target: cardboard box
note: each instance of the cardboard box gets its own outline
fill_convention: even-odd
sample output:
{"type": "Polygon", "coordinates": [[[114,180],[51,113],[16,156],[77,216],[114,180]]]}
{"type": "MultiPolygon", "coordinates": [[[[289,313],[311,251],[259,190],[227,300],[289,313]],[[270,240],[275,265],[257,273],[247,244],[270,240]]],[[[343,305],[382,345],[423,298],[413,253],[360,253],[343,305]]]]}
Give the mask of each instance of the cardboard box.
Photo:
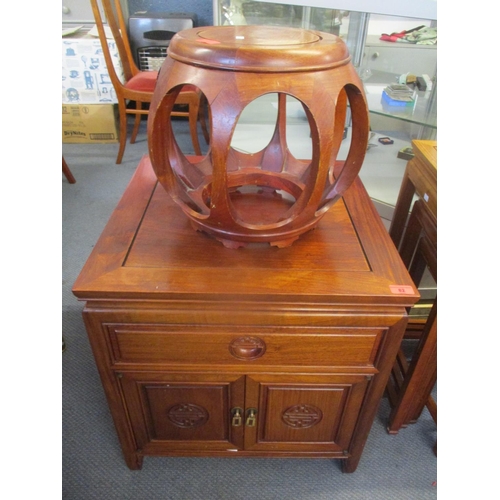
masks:
{"type": "Polygon", "coordinates": [[[73,105],[62,104],[62,143],[114,143],[118,142],[119,136],[119,127],[118,106],[114,104],[73,105]]]}
{"type": "MultiPolygon", "coordinates": [[[[62,38],[62,103],[79,104],[117,103],[116,94],[109,75],[99,38],[89,35],[88,31],[82,30],[74,34],[62,38]]],[[[121,81],[124,81],[123,69],[114,40],[110,39],[108,43],[112,54],[115,69],[121,81]]]]}

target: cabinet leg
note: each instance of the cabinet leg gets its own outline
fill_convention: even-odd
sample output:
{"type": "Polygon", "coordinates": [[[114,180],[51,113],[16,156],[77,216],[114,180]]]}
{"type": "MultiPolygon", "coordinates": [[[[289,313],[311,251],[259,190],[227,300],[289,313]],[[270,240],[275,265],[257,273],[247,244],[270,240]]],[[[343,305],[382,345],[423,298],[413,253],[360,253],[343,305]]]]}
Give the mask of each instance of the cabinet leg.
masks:
{"type": "Polygon", "coordinates": [[[126,464],[130,470],[140,470],[142,469],[143,459],[143,455],[140,455],[136,453],[130,453],[128,454],[124,454],[124,456],[126,464]]]}
{"type": "Polygon", "coordinates": [[[360,458],[360,456],[352,456],[347,459],[343,460],[342,461],[342,472],[345,473],[351,473],[355,472],[358,466],[360,458]]]}
{"type": "Polygon", "coordinates": [[[407,323],[407,317],[400,320],[396,323],[387,331],[381,351],[383,353],[378,364],[379,373],[375,375],[369,384],[361,412],[355,428],[354,436],[350,444],[348,449],[350,456],[343,461],[342,471],[346,473],[351,473],[356,470],[374,420],[395,360],[407,323]]]}

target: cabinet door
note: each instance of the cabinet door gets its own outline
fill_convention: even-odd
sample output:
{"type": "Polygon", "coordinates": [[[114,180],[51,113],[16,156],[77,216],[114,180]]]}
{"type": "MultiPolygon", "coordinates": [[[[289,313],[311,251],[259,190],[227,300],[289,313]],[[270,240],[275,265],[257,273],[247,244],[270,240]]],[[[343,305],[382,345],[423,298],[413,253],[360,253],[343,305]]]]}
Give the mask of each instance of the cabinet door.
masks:
{"type": "Polygon", "coordinates": [[[260,451],[318,453],[346,455],[368,383],[367,377],[363,375],[293,376],[279,375],[253,375],[247,378],[246,395],[246,417],[250,408],[257,408],[255,426],[245,425],[245,450],[260,451]]]}
{"type": "Polygon", "coordinates": [[[125,372],[119,376],[138,449],[144,454],[161,454],[203,451],[221,451],[242,449],[244,425],[231,426],[232,409],[244,407],[244,377],[239,375],[134,372],[125,372]]]}

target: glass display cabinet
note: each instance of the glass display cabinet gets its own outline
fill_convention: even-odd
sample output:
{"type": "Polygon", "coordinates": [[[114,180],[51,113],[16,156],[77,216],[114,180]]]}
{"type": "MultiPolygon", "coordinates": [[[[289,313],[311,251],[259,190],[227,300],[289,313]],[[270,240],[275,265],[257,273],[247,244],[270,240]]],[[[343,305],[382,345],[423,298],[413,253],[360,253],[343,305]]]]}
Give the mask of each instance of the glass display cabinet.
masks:
{"type": "MultiPolygon", "coordinates": [[[[437,2],[433,0],[423,0],[417,3],[408,1],[388,2],[361,0],[288,0],[261,1],[257,0],[213,0],[214,25],[233,25],[256,24],[298,27],[328,32],[341,37],[347,44],[354,64],[364,84],[370,112],[371,136],[368,153],[361,174],[362,179],[383,218],[390,222],[401,183],[408,156],[400,153],[411,147],[411,141],[415,139],[437,139],[437,2]],[[414,86],[411,105],[399,106],[389,104],[383,98],[383,91],[388,85],[407,81],[412,82],[417,78],[423,84],[414,86]],[[387,136],[395,142],[387,146],[377,140],[387,136]],[[416,33],[422,34],[415,44],[416,33]]],[[[263,105],[266,101],[272,116],[267,118],[262,109],[252,113],[250,109],[242,115],[240,129],[248,135],[247,126],[273,121],[275,105],[272,96],[265,96],[254,106],[263,105]]],[[[306,122],[305,115],[300,118],[300,105],[290,120],[306,122]]],[[[307,154],[308,129],[304,133],[304,154],[307,154]]],[[[296,140],[293,147],[300,150],[300,141],[296,140]]],[[[265,134],[261,134],[260,141],[266,143],[265,134]]]]}
{"type": "Polygon", "coordinates": [[[437,126],[436,100],[437,76],[437,51],[436,2],[432,0],[422,1],[420,8],[403,1],[400,7],[376,5],[380,2],[344,1],[331,2],[319,0],[279,1],[265,2],[257,0],[214,0],[214,25],[229,25],[256,24],[299,27],[332,33],[342,38],[348,46],[353,62],[364,82],[370,110],[373,114],[391,118],[420,126],[415,138],[434,139],[437,126]],[[414,105],[403,109],[388,105],[381,99],[382,92],[388,84],[398,82],[403,75],[428,76],[431,83],[425,90],[416,89],[414,105]],[[403,36],[396,41],[380,40],[383,35],[408,33],[418,27],[435,31],[436,37],[432,39],[431,34],[415,43],[406,41],[403,36]],[[338,8],[324,8],[319,5],[337,6],[338,8]],[[360,11],[361,8],[369,8],[367,12],[360,11]],[[417,18],[419,14],[429,18],[417,18]],[[346,5],[352,10],[344,10],[346,5]]]}

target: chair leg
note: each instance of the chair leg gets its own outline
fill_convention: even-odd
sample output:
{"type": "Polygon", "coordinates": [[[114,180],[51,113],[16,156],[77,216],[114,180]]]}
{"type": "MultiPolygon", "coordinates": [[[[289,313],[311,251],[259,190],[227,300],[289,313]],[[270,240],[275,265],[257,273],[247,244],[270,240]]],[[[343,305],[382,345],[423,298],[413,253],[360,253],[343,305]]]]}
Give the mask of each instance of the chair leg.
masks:
{"type": "Polygon", "coordinates": [[[74,184],[72,183],[76,183],[76,179],[75,179],[66,162],[63,156],[62,159],[62,171],[69,183],[74,184]]]}
{"type": "Polygon", "coordinates": [[[201,125],[202,130],[204,138],[206,142],[206,144],[209,144],[209,140],[210,140],[207,126],[206,122],[205,111],[208,106],[208,104],[205,96],[203,94],[200,99],[198,118],[201,125]]]}
{"type": "Polygon", "coordinates": [[[126,104],[125,100],[120,100],[118,104],[119,108],[119,118],[120,122],[119,139],[119,149],[116,161],[116,164],[121,164],[121,163],[125,149],[126,144],[127,132],[127,115],[126,104]]]}
{"type": "MultiPolygon", "coordinates": [[[[130,141],[131,144],[134,144],[138,133],[141,121],[142,115],[138,113],[138,114],[135,115],[134,125],[131,138],[130,141]]],[[[136,103],[136,107],[137,111],[143,110],[142,109],[142,102],[138,101],[136,103]]]]}

